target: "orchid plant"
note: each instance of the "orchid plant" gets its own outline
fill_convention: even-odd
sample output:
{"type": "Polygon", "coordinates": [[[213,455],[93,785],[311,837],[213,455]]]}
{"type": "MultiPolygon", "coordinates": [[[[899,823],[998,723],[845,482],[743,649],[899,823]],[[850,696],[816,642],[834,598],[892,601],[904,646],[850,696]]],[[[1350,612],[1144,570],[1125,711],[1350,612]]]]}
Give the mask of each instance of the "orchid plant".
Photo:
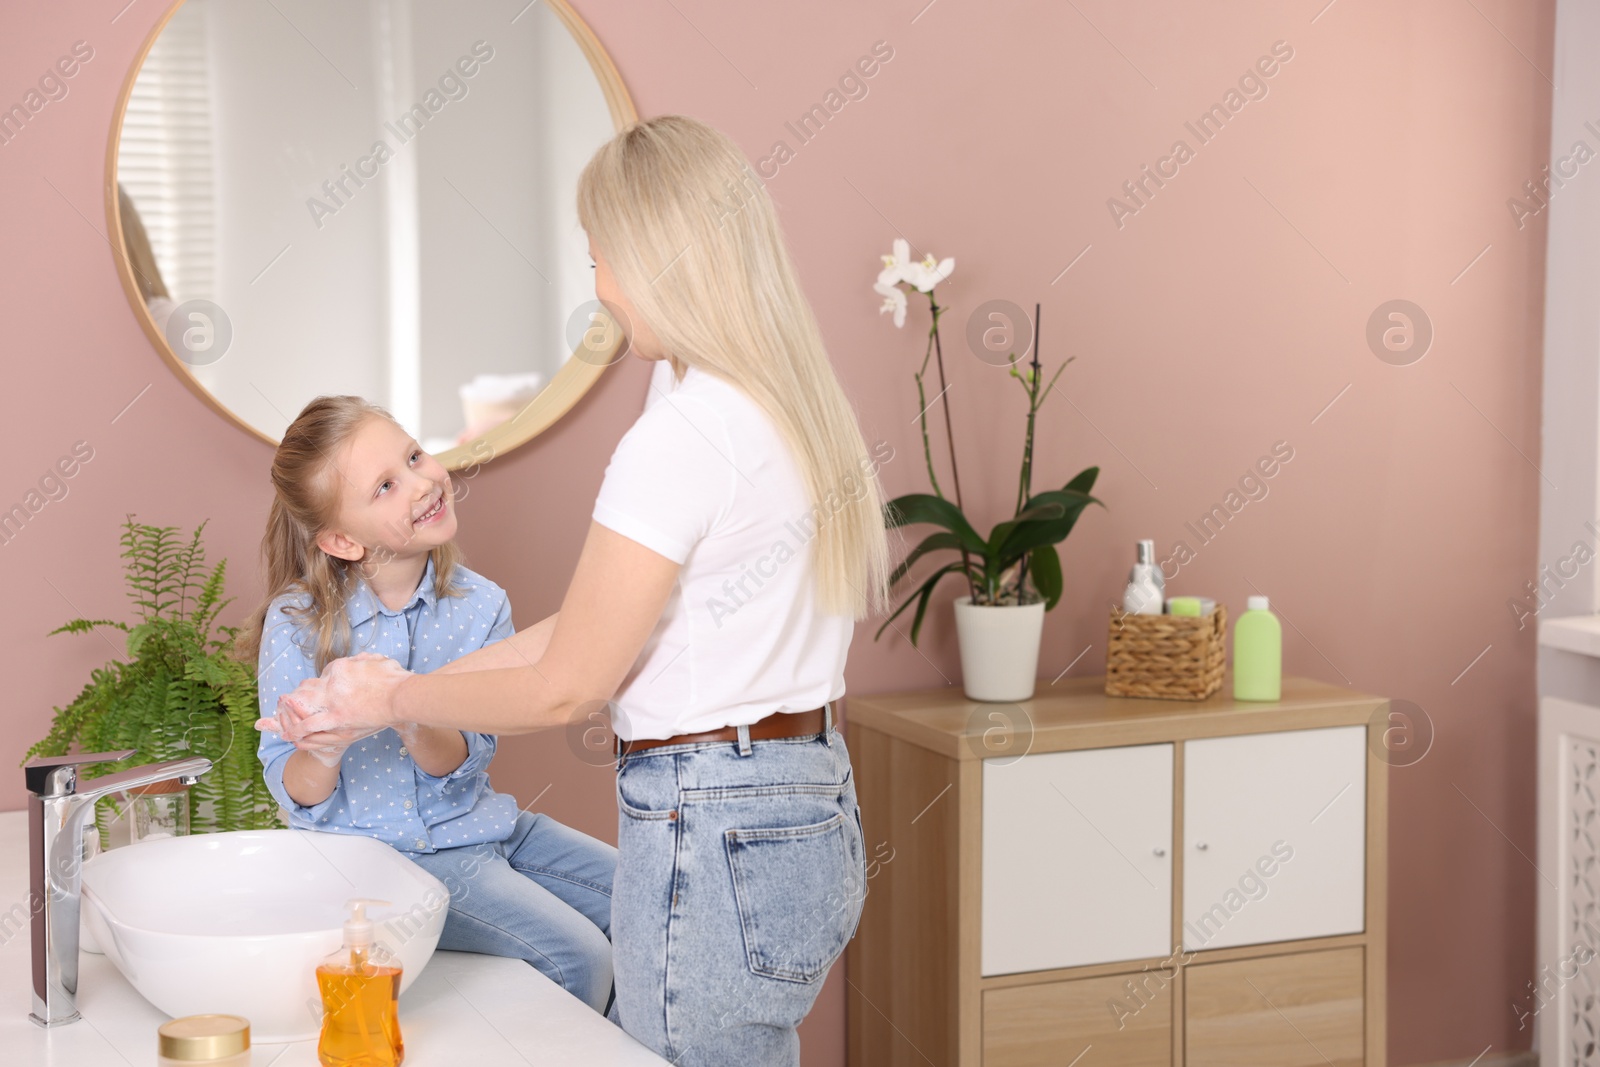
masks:
{"type": "Polygon", "coordinates": [[[903,495],[885,504],[885,522],[890,528],[925,523],[943,528],[920,542],[893,571],[890,584],[898,583],[922,556],[938,551],[957,551],[960,558],[946,563],[925,579],[880,627],[874,639],[913,603],[917,604],[909,639],[915,644],[935,585],[949,572],[965,575],[972,605],[1022,605],[1044,601],[1046,611],[1053,609],[1062,594],[1063,580],[1057,545],[1069,535],[1082,511],[1091,503],[1105,505],[1090,495],[1099,467],[1086,468],[1057,490],[1031,493],[1035,423],[1042,404],[1070,357],[1044,385],[1038,355],[1038,308],[1036,304],[1031,361],[1020,371],[1013,352],[1007,373],[1023,385],[1029,404],[1017,499],[1013,516],[993,527],[987,538],[980,535],[964,513],[939,328],[940,315],[947,309],[938,304],[935,287],[953,274],[953,258],[911,260],[908,241],[896,238],[872,288],[884,298],[879,313],[892,313],[895,327],[904,327],[911,290],[927,296],[931,319],[923,364],[914,374],[918,394],[919,420],[927,469],[933,492],[903,495]],[[946,498],[935,469],[927,420],[927,378],[930,361],[936,364],[944,417],[954,502],[946,498]]]}

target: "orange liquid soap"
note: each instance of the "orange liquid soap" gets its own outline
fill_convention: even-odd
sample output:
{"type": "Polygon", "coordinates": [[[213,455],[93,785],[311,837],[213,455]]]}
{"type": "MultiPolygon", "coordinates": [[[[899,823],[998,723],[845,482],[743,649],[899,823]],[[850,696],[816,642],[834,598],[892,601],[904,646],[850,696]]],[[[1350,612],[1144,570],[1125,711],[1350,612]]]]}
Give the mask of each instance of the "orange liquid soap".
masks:
{"type": "Polygon", "coordinates": [[[318,1048],[319,1062],[325,1067],[399,1067],[405,1057],[398,1017],[398,1002],[402,971],[401,964],[381,946],[373,943],[372,924],[364,915],[365,906],[376,901],[351,901],[352,917],[345,925],[345,945],[317,967],[317,980],[324,1012],[318,1048]]]}

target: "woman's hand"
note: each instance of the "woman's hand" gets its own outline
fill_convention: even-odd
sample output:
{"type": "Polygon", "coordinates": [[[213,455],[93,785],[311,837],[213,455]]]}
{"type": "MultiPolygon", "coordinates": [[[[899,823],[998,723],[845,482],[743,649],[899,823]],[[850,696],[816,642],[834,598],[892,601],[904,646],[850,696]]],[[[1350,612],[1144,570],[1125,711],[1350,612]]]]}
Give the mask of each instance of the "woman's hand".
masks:
{"type": "Polygon", "coordinates": [[[431,673],[445,675],[477,671],[534,666],[545,655],[559,618],[559,613],[554,613],[541,621],[441,666],[431,673]]]}
{"type": "Polygon", "coordinates": [[[393,696],[399,685],[412,674],[388,657],[370,652],[330,662],[320,678],[308,679],[280,701],[295,710],[287,720],[280,714],[275,727],[265,720],[257,726],[276,730],[300,749],[314,752],[336,748],[341,750],[396,723],[393,696]]]}
{"type": "MultiPolygon", "coordinates": [[[[285,737],[298,745],[322,745],[367,736],[383,728],[407,722],[444,730],[502,734],[525,733],[566,723],[591,701],[611,699],[637,662],[676,587],[682,565],[593,520],[559,616],[550,618],[548,638],[537,625],[525,639],[516,634],[456,661],[464,666],[412,676],[393,662],[363,655],[333,662],[320,679],[306,682],[291,697],[312,709],[285,737]]],[[[269,718],[260,727],[274,728],[269,718]]]]}

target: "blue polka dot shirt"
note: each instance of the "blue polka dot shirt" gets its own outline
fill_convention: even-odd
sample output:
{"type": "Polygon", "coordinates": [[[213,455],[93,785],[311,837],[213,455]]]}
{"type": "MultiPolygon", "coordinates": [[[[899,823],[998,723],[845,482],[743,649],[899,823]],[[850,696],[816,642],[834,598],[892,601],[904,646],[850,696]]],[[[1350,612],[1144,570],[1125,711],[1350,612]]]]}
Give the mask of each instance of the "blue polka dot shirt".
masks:
{"type": "MultiPolygon", "coordinates": [[[[325,801],[308,807],[296,803],[283,788],[284,767],[295,746],[271,732],[261,732],[258,750],[269,790],[287,812],[293,828],[372,836],[404,852],[429,853],[445,848],[505,840],[512,833],[519,810],[514,798],[491,790],[486,770],[496,750],[496,736],[463,730],[468,752],[460,767],[440,778],[419,768],[394,729],[386,729],[351,746],[343,756],[336,788],[325,801]]],[[[351,631],[351,654],[377,651],[422,674],[514,634],[508,597],[501,587],[461,565],[452,572],[456,584],[466,590],[465,596],[438,598],[434,590],[435,567],[430,556],[416,591],[402,610],[385,606],[366,582],[361,580],[346,605],[351,631]]],[[[261,715],[276,715],[278,697],[293,691],[302,680],[315,676],[315,636],[284,609],[307,604],[305,593],[291,593],[273,600],[265,619],[258,667],[261,715]]]]}

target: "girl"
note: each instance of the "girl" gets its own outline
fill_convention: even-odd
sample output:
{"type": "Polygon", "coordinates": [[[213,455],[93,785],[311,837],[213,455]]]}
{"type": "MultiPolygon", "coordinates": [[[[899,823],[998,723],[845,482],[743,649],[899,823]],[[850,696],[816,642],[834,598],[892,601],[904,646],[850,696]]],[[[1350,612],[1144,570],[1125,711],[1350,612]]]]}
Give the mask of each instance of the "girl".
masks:
{"type": "MultiPolygon", "coordinates": [[[[514,633],[505,590],[460,564],[451,480],[444,468],[383,410],[355,396],[333,396],[313,400],[287,428],[270,472],[275,489],[262,549],[268,575],[268,602],[242,631],[240,656],[257,664],[262,715],[271,716],[281,697],[337,657],[357,653],[413,671],[430,672],[514,633]]],[[[608,1010],[612,987],[610,916],[615,849],[539,814],[521,811],[512,796],[491,791],[486,771],[497,746],[492,734],[408,722],[298,750],[276,733],[262,732],[259,751],[268,787],[298,829],[368,835],[391,845],[445,882],[451,899],[439,947],[522,958],[598,1011],[608,1010]]],[[[519,649],[533,663],[543,650],[532,642],[519,649]]],[[[280,708],[285,725],[299,721],[299,709],[280,708]]]]}
{"type": "Polygon", "coordinates": [[[618,761],[619,853],[612,910],[617,1004],[623,1029],[682,1067],[798,1065],[798,1027],[860,919],[866,878],[860,816],[848,752],[833,719],[855,620],[886,603],[889,552],[876,471],[788,256],[766,190],[730,139],[694,119],[666,116],[630,125],[599,150],[579,179],[578,208],[596,266],[596,291],[638,358],[669,362],[651,381],[659,393],[618,444],[604,475],[585,544],[559,614],[459,662],[460,673],[413,674],[388,661],[343,659],[301,685],[293,700],[323,709],[289,725],[262,721],[308,749],[400,722],[517,733],[559,724],[595,700],[613,701],[613,726],[623,750],[618,761]],[[549,646],[533,669],[517,653],[544,646],[549,646]]]}

